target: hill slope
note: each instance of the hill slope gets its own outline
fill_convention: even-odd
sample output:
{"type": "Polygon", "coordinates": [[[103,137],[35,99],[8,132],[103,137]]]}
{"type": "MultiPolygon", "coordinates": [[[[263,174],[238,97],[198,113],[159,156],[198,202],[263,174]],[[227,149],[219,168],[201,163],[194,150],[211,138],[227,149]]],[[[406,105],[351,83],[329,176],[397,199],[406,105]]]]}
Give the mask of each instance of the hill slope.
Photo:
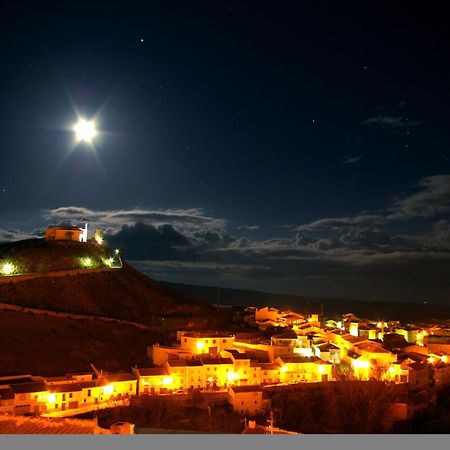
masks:
{"type": "Polygon", "coordinates": [[[48,242],[38,239],[0,246],[0,261],[12,261],[19,266],[28,268],[27,273],[32,272],[32,275],[5,277],[0,277],[0,302],[49,310],[111,317],[149,324],[155,324],[154,318],[210,316],[213,308],[204,302],[190,297],[164,286],[144,275],[125,263],[122,268],[110,269],[104,267],[94,270],[80,268],[77,262],[80,257],[89,257],[100,262],[104,255],[102,250],[98,245],[73,242],[48,242]],[[35,271],[40,267],[40,272],[35,271]]]}
{"type": "Polygon", "coordinates": [[[102,370],[129,370],[133,364],[146,365],[151,364],[146,355],[147,346],[164,339],[178,328],[207,328],[220,326],[222,320],[211,305],[173,290],[160,284],[124,263],[122,268],[111,269],[100,264],[108,254],[106,250],[95,244],[72,242],[47,242],[41,239],[36,239],[0,245],[0,265],[8,261],[26,275],[0,276],[0,304],[19,305],[16,311],[0,309],[0,373],[32,373],[38,375],[61,375],[68,372],[89,370],[89,363],[93,363],[102,370]],[[97,269],[92,270],[80,268],[79,260],[86,257],[95,260],[97,269]],[[124,320],[146,325],[147,329],[116,322],[109,322],[97,316],[124,320]],[[62,312],[92,316],[78,319],[63,317],[45,311],[62,312]],[[35,308],[42,311],[24,311],[22,307],[35,308]]]}

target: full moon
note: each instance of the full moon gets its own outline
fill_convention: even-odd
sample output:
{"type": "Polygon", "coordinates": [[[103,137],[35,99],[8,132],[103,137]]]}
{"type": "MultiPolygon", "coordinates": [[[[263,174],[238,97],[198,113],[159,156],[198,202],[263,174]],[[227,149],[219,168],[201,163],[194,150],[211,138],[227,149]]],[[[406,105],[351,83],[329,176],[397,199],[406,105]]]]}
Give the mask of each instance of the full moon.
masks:
{"type": "Polygon", "coordinates": [[[94,121],[88,121],[84,119],[79,119],[79,121],[74,125],[73,130],[78,141],[84,141],[90,143],[93,139],[96,136],[97,132],[94,121]]]}

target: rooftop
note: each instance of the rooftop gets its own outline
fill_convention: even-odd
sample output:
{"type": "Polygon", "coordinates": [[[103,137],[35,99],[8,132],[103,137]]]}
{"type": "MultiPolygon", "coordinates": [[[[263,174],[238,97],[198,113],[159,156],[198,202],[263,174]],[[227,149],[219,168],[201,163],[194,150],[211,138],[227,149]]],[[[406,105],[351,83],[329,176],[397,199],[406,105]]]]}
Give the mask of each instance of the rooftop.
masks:
{"type": "Polygon", "coordinates": [[[355,344],[358,349],[372,353],[382,353],[387,354],[392,353],[388,350],[387,350],[380,346],[374,343],[368,342],[363,342],[359,344],[355,344]]]}
{"type": "Polygon", "coordinates": [[[247,359],[247,360],[251,358],[245,353],[240,353],[238,350],[234,349],[227,349],[226,351],[230,353],[235,360],[237,359],[242,360],[247,359]]]}
{"type": "Polygon", "coordinates": [[[137,379],[136,376],[130,373],[126,372],[122,372],[120,373],[103,374],[108,381],[116,382],[127,381],[133,381],[137,379]]]}
{"type": "Polygon", "coordinates": [[[11,384],[11,388],[16,394],[25,393],[43,392],[46,391],[46,387],[44,382],[36,381],[38,382],[32,382],[15,384],[11,384]]]}
{"type": "Polygon", "coordinates": [[[61,384],[51,385],[47,386],[48,393],[49,392],[56,393],[75,392],[80,391],[82,390],[82,386],[78,383],[69,383],[65,384],[61,384]]]}
{"type": "Polygon", "coordinates": [[[202,357],[201,361],[203,364],[204,365],[209,365],[228,364],[233,364],[232,359],[230,358],[224,358],[218,357],[216,358],[207,358],[203,359],[202,357]]]}
{"type": "Polygon", "coordinates": [[[158,376],[167,375],[168,373],[164,368],[158,367],[154,367],[156,368],[141,368],[137,369],[138,375],[141,376],[158,376]]]}
{"type": "Polygon", "coordinates": [[[319,363],[328,364],[328,363],[315,356],[310,357],[302,356],[279,356],[280,360],[284,363],[298,363],[319,363]]]}

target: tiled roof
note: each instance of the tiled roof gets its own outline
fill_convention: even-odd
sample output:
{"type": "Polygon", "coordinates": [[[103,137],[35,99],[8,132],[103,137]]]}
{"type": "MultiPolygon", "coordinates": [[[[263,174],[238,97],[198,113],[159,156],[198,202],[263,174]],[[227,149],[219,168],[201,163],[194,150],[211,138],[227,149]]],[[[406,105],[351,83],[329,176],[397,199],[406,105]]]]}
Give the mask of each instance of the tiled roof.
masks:
{"type": "Polygon", "coordinates": [[[73,392],[81,391],[82,387],[79,383],[65,383],[67,384],[48,385],[47,388],[48,392],[56,393],[73,392]]]}
{"type": "Polygon", "coordinates": [[[323,362],[321,359],[315,356],[310,357],[302,356],[281,356],[279,357],[283,363],[310,363],[323,362]]]}
{"type": "Polygon", "coordinates": [[[1,377],[0,380],[0,385],[9,385],[21,383],[26,383],[31,382],[33,381],[32,376],[28,375],[24,375],[24,376],[17,377],[13,376],[9,377],[1,377]]]}
{"type": "Polygon", "coordinates": [[[198,367],[203,365],[201,361],[202,360],[198,360],[192,359],[190,360],[186,360],[186,363],[188,367],[193,367],[197,366],[198,367]]]}
{"type": "Polygon", "coordinates": [[[106,385],[107,383],[104,381],[97,380],[94,380],[90,381],[80,381],[79,384],[81,387],[82,388],[86,389],[87,388],[92,388],[106,385]]]}
{"type": "Polygon", "coordinates": [[[187,365],[186,360],[179,360],[169,359],[167,362],[168,366],[173,367],[186,367],[187,365]]]}
{"type": "Polygon", "coordinates": [[[202,358],[201,361],[203,364],[204,365],[209,365],[228,364],[233,364],[231,358],[222,358],[219,357],[215,358],[202,358]]]}
{"type": "Polygon", "coordinates": [[[364,337],[356,336],[354,336],[349,334],[343,336],[344,339],[349,342],[356,345],[356,344],[368,341],[368,339],[364,337]]]}
{"type": "Polygon", "coordinates": [[[72,377],[64,376],[60,376],[58,377],[46,377],[45,380],[48,383],[52,383],[62,381],[69,381],[74,379],[72,377]]]}
{"type": "Polygon", "coordinates": [[[156,376],[167,375],[168,373],[164,368],[158,367],[154,367],[156,368],[141,368],[137,369],[138,371],[139,376],[156,376]]]}
{"type": "Polygon", "coordinates": [[[325,343],[323,344],[319,344],[319,348],[321,352],[326,352],[330,350],[339,350],[339,347],[331,343],[325,343]]]}
{"type": "Polygon", "coordinates": [[[234,349],[229,349],[225,351],[229,352],[232,355],[233,359],[242,359],[240,360],[246,359],[250,359],[250,357],[245,353],[241,353],[234,349]]]}
{"type": "Polygon", "coordinates": [[[129,381],[133,381],[137,379],[135,375],[125,372],[121,372],[123,373],[119,373],[105,374],[105,378],[109,381],[114,382],[129,381]]]}
{"type": "Polygon", "coordinates": [[[46,388],[45,383],[41,382],[28,382],[30,383],[11,384],[11,387],[16,394],[23,393],[28,393],[41,392],[46,391],[46,388]]]}
{"type": "Polygon", "coordinates": [[[93,434],[97,425],[94,420],[68,419],[54,419],[37,417],[15,416],[0,416],[0,434],[93,434]]]}
{"type": "Polygon", "coordinates": [[[387,354],[391,353],[391,352],[376,344],[367,342],[368,343],[362,342],[364,343],[356,344],[356,346],[358,349],[373,353],[383,353],[387,354]]]}

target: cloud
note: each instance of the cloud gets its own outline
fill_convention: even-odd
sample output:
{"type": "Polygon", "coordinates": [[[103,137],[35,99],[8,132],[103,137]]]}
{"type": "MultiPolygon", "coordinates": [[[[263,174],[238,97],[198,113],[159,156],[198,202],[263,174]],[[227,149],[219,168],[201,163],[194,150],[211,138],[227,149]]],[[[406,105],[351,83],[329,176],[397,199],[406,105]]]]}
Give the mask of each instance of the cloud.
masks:
{"type": "Polygon", "coordinates": [[[256,225],[243,225],[241,226],[237,226],[237,230],[244,230],[251,231],[255,231],[260,229],[260,226],[256,225]]]}
{"type": "Polygon", "coordinates": [[[420,125],[422,124],[422,122],[410,120],[406,118],[399,116],[377,116],[368,119],[362,122],[361,125],[379,125],[384,127],[388,127],[396,129],[401,128],[407,128],[420,125]]]}
{"type": "Polygon", "coordinates": [[[335,230],[349,228],[373,226],[384,224],[386,222],[386,218],[381,215],[363,214],[359,215],[344,217],[326,218],[317,220],[311,223],[302,225],[296,228],[299,231],[303,231],[326,230],[330,229],[335,230]]]}
{"type": "Polygon", "coordinates": [[[17,229],[0,229],[0,242],[8,242],[21,240],[28,239],[34,237],[36,237],[36,235],[32,233],[27,233],[17,229]]]}
{"type": "Polygon", "coordinates": [[[345,229],[375,227],[389,224],[398,221],[406,220],[420,217],[427,218],[450,212],[450,175],[436,175],[421,179],[417,185],[419,191],[415,193],[401,197],[395,197],[389,206],[383,210],[376,213],[372,213],[368,212],[345,217],[334,217],[319,219],[310,223],[301,225],[296,227],[296,231],[324,231],[329,230],[333,231],[345,229]]]}
{"type": "Polygon", "coordinates": [[[404,219],[414,217],[430,217],[438,214],[447,213],[450,209],[450,175],[437,175],[424,178],[419,181],[418,185],[421,189],[420,191],[404,198],[398,198],[394,200],[393,205],[390,209],[390,213],[387,219],[394,220],[404,219]]]}
{"type": "Polygon", "coordinates": [[[167,224],[157,227],[139,222],[133,225],[123,225],[118,232],[111,234],[105,235],[106,240],[111,246],[118,247],[122,249],[127,258],[135,260],[179,260],[185,258],[191,244],[187,237],[176,231],[172,226],[167,224]]]}
{"type": "Polygon", "coordinates": [[[359,161],[363,158],[363,155],[361,154],[354,156],[348,156],[343,158],[340,162],[340,163],[344,165],[353,164],[359,161]]]}
{"type": "Polygon", "coordinates": [[[149,224],[156,226],[167,224],[184,229],[202,229],[207,228],[212,229],[223,228],[226,224],[225,220],[206,216],[201,208],[181,209],[151,210],[138,208],[127,210],[92,210],[87,208],[75,206],[67,206],[54,209],[46,210],[43,214],[46,219],[60,224],[66,222],[75,223],[73,222],[89,221],[94,222],[96,226],[112,231],[117,231],[121,226],[138,222],[149,224]]]}

